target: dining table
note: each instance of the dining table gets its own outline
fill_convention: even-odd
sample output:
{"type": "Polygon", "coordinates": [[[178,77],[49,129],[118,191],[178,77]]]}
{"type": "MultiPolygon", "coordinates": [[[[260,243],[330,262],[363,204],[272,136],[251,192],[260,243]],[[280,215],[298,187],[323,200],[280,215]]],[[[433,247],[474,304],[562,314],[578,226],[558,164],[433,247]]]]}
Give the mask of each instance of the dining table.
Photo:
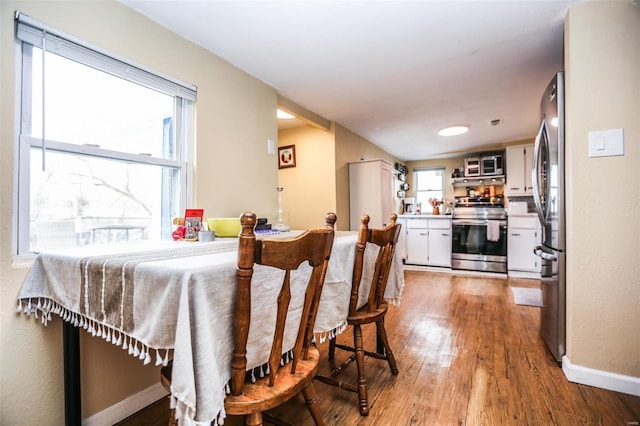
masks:
{"type": "MultiPolygon", "coordinates": [[[[211,242],[171,241],[140,241],[112,244],[98,244],[38,253],[17,295],[18,311],[35,317],[45,325],[56,315],[64,320],[63,337],[65,392],[65,420],[67,425],[81,425],[80,356],[78,330],[83,329],[92,336],[102,338],[141,360],[143,364],[166,365],[172,358],[173,370],[171,401],[180,425],[222,424],[225,418],[224,399],[229,390],[233,344],[232,323],[235,292],[238,238],[217,238],[211,242]]],[[[346,329],[357,232],[336,231],[314,329],[314,338],[320,343],[346,329]]],[[[247,371],[252,375],[262,375],[275,322],[275,303],[284,272],[271,267],[255,265],[252,283],[250,332],[247,348],[247,371]]],[[[402,295],[404,279],[401,259],[396,251],[385,295],[390,304],[398,304],[402,295]]],[[[361,284],[367,291],[378,250],[376,245],[368,245],[365,251],[365,273],[361,284]]],[[[291,311],[295,317],[296,308],[302,305],[304,293],[292,291],[291,311]]],[[[293,280],[304,280],[312,269],[304,263],[297,270],[293,280]]],[[[303,231],[291,231],[259,238],[293,237],[303,231]]],[[[296,334],[294,329],[284,339],[291,349],[296,334]]],[[[366,304],[366,291],[362,292],[360,305],[366,304]]]]}

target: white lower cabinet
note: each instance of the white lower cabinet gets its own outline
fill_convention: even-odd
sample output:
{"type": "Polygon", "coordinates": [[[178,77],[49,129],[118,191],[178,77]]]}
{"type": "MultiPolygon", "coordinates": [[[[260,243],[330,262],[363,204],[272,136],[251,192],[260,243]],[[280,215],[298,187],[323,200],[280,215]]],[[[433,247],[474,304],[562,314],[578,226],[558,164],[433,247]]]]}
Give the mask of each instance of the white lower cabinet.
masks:
{"type": "Polygon", "coordinates": [[[440,266],[451,267],[451,222],[450,218],[437,219],[419,218],[406,218],[406,263],[410,264],[434,266],[440,266]]]}
{"type": "Polygon", "coordinates": [[[508,259],[507,261],[509,273],[525,272],[539,275],[541,266],[539,257],[535,255],[533,251],[536,246],[540,244],[540,235],[541,229],[537,216],[510,216],[508,220],[508,230],[507,249],[508,259]]]}
{"type": "Polygon", "coordinates": [[[451,254],[452,244],[451,221],[439,219],[437,220],[430,220],[429,235],[429,265],[451,267],[451,254]]]}
{"type": "Polygon", "coordinates": [[[407,219],[407,232],[406,236],[407,248],[407,263],[414,264],[427,264],[428,262],[429,247],[428,220],[426,219],[407,219]]]}

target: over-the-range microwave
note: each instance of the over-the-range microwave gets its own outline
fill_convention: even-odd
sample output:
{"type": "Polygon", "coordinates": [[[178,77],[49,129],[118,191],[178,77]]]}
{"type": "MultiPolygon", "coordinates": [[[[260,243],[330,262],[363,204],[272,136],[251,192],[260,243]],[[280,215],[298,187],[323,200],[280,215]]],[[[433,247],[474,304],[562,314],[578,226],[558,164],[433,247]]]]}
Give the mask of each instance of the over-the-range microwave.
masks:
{"type": "Polygon", "coordinates": [[[482,176],[487,176],[504,175],[503,154],[494,154],[490,155],[481,157],[481,170],[480,172],[482,176]]]}

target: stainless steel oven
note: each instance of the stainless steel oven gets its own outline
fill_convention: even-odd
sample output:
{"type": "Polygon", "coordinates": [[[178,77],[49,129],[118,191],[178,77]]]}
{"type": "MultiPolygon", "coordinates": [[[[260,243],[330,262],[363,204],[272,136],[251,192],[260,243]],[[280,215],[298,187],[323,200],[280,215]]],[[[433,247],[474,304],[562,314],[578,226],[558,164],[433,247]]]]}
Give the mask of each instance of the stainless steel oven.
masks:
{"type": "Polygon", "coordinates": [[[507,273],[507,218],[501,198],[482,198],[460,197],[456,199],[452,223],[452,269],[507,273]]]}

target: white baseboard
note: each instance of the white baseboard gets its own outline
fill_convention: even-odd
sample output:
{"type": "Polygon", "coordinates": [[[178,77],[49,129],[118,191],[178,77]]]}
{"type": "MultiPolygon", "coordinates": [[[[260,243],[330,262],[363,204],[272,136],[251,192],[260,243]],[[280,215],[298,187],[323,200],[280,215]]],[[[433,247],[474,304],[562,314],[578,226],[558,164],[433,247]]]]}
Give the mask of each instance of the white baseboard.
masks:
{"type": "Polygon", "coordinates": [[[640,378],[602,371],[572,364],[569,358],[565,355],[562,359],[562,369],[565,375],[570,382],[578,383],[627,394],[640,396],[640,378]]]}
{"type": "Polygon", "coordinates": [[[157,383],[87,418],[82,421],[83,426],[97,426],[112,425],[128,417],[155,402],[168,395],[168,393],[160,383],[157,383]]]}

